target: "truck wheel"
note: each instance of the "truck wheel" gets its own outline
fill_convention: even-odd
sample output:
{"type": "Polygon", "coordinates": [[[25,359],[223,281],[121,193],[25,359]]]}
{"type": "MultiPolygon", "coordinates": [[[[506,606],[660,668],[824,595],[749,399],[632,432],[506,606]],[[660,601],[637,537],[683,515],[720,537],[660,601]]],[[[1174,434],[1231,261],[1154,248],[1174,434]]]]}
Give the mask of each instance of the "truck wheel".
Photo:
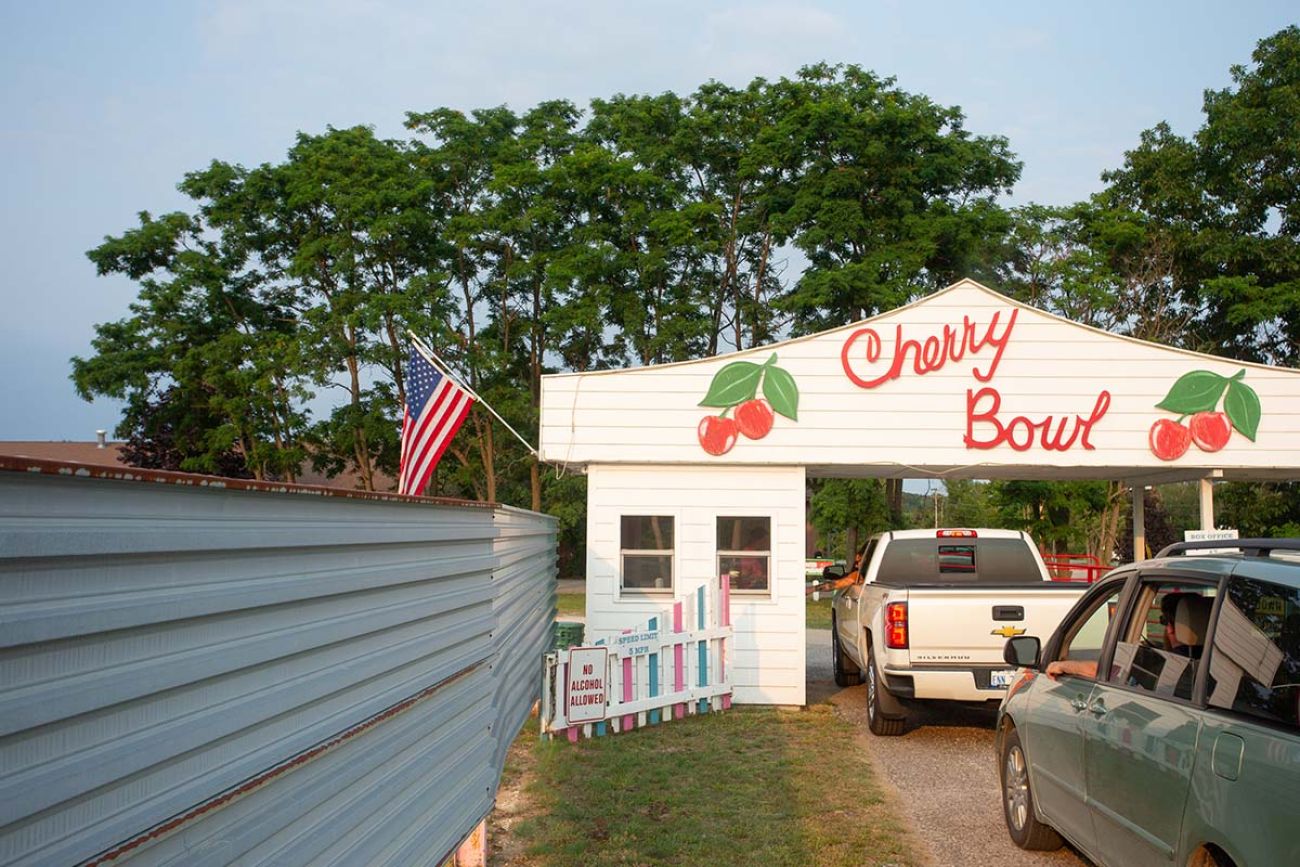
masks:
{"type": "Polygon", "coordinates": [[[883,688],[874,659],[874,652],[869,646],[866,663],[867,709],[869,730],[874,734],[882,736],[897,736],[903,733],[906,721],[905,717],[886,717],[880,705],[880,692],[883,688]]]}
{"type": "Polygon", "coordinates": [[[845,687],[858,684],[861,679],[860,668],[850,660],[846,658],[841,648],[834,614],[832,614],[832,660],[835,685],[845,687]]]}
{"type": "Polygon", "coordinates": [[[1030,785],[1026,755],[1019,739],[1017,730],[1013,727],[1008,730],[1002,749],[1001,776],[1004,816],[1012,840],[1022,849],[1048,851],[1059,849],[1063,844],[1062,839],[1055,830],[1040,821],[1036,814],[1030,785]]]}

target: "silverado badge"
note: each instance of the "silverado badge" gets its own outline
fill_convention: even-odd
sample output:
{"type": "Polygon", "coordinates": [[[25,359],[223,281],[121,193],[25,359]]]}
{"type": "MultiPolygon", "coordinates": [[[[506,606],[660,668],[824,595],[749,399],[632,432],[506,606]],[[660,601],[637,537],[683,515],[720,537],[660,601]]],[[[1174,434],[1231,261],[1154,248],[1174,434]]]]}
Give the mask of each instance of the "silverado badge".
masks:
{"type": "Polygon", "coordinates": [[[1024,633],[1027,630],[1011,626],[1005,626],[999,629],[995,629],[991,631],[990,635],[999,635],[1005,638],[1010,638],[1024,633]]]}

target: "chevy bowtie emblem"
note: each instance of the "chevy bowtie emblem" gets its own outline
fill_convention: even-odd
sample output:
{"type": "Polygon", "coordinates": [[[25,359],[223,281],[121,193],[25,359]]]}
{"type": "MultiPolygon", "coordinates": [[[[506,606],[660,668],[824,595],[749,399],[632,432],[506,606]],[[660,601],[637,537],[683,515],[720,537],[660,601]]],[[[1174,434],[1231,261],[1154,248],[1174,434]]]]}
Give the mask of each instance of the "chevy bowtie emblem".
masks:
{"type": "Polygon", "coordinates": [[[1027,630],[1011,626],[1005,626],[999,629],[995,629],[991,631],[990,635],[999,635],[1005,638],[1010,638],[1024,633],[1027,630]]]}

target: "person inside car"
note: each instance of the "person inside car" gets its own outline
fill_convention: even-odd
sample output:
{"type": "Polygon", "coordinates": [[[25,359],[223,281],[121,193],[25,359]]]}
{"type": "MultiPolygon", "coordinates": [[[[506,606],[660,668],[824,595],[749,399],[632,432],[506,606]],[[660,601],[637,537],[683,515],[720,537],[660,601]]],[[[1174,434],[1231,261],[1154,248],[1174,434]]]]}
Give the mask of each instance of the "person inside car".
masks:
{"type": "Polygon", "coordinates": [[[863,545],[854,558],[852,569],[846,575],[828,581],[824,571],[823,582],[807,586],[805,590],[806,596],[811,596],[814,591],[821,592],[830,592],[850,586],[859,581],[859,573],[862,567],[862,561],[867,545],[863,545]]]}
{"type": "MultiPolygon", "coordinates": [[[[1213,603],[1212,599],[1192,593],[1168,593],[1160,601],[1161,612],[1160,621],[1163,631],[1166,652],[1199,660],[1203,647],[1204,635],[1213,603]]],[[[1050,662],[1043,673],[1054,679],[1063,674],[1092,679],[1097,677],[1098,663],[1094,660],[1072,660],[1066,659],[1050,662]]]]}
{"type": "Polygon", "coordinates": [[[1212,599],[1192,593],[1169,593],[1161,601],[1162,614],[1160,620],[1163,627],[1166,650],[1171,653],[1199,660],[1203,647],[1204,635],[1212,607],[1212,599]]]}

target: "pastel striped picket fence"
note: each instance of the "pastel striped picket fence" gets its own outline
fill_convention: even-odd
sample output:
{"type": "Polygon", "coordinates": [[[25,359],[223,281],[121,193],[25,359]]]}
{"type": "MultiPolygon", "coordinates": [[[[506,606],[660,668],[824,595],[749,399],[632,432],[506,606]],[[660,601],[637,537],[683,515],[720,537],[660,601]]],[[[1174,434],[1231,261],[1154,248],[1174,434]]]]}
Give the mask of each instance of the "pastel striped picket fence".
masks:
{"type": "Polygon", "coordinates": [[[730,646],[733,636],[730,612],[730,577],[726,575],[674,601],[668,610],[608,640],[603,639],[584,649],[606,649],[604,719],[591,722],[571,722],[568,717],[569,649],[548,653],[545,659],[540,728],[544,737],[564,737],[573,743],[583,737],[597,737],[732,707],[732,685],[728,668],[730,646]]]}

